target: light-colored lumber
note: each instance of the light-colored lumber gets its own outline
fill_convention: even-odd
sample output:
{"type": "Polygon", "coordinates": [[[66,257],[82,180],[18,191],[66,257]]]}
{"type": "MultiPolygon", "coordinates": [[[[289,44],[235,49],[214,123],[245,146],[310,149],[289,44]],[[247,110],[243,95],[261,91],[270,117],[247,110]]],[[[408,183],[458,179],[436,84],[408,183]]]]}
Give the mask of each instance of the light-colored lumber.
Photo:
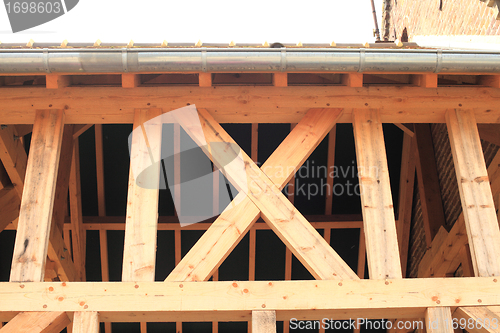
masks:
{"type": "Polygon", "coordinates": [[[121,74],[122,83],[122,87],[125,88],[135,88],[139,86],[141,82],[140,81],[140,75],[138,74],[124,73],[126,74],[121,74]]]}
{"type": "Polygon", "coordinates": [[[460,325],[460,321],[465,322],[464,328],[471,333],[495,333],[499,332],[500,328],[500,316],[488,307],[458,307],[453,314],[454,319],[455,318],[457,325],[460,325]]]}
{"type": "Polygon", "coordinates": [[[414,128],[417,146],[417,154],[418,162],[416,166],[419,192],[427,246],[430,246],[434,237],[437,233],[440,227],[445,225],[445,220],[443,207],[441,199],[441,195],[433,144],[432,137],[429,124],[414,124],[414,128]]]}
{"type": "Polygon", "coordinates": [[[360,280],[257,281],[177,282],[67,282],[0,283],[0,311],[96,311],[101,314],[100,321],[133,322],[140,320],[145,322],[162,321],[221,321],[224,315],[238,321],[244,320],[248,311],[259,310],[277,310],[277,320],[282,320],[291,315],[297,318],[370,318],[374,319],[386,317],[422,318],[427,307],[486,306],[497,305],[500,285],[493,277],[475,278],[456,278],[360,280]],[[203,320],[203,312],[207,319],[203,320]]]}
{"type": "Polygon", "coordinates": [[[287,87],[288,85],[288,73],[284,72],[278,72],[273,74],[273,85],[276,87],[287,87]]]}
{"type": "Polygon", "coordinates": [[[252,312],[252,333],[276,333],[276,311],[269,311],[257,310],[252,312]]]}
{"type": "Polygon", "coordinates": [[[72,329],[73,329],[73,333],[99,333],[99,317],[98,313],[94,311],[84,312],[79,311],[74,313],[72,329]]]}
{"type": "Polygon", "coordinates": [[[500,276],[500,232],[487,171],[474,115],[472,111],[456,109],[447,111],[447,125],[453,156],[464,216],[475,274],[477,276],[500,276]]]}
{"type": "MultiPolygon", "coordinates": [[[[213,272],[242,238],[252,225],[260,217],[260,210],[246,197],[235,208],[224,211],[207,231],[186,255],[181,262],[168,277],[166,281],[205,280],[212,276],[213,272]]],[[[314,110],[310,111],[265,163],[262,168],[271,170],[271,180],[280,187],[284,186],[298,167],[306,160],[309,155],[332,128],[341,111],[333,112],[329,110],[314,110]],[[282,169],[283,173],[272,172],[273,168],[282,169]],[[310,127],[315,127],[315,134],[311,136],[310,127]],[[300,142],[303,149],[296,150],[300,142]]],[[[235,198],[239,200],[238,196],[246,196],[241,193],[235,198]]]]}
{"type": "Polygon", "coordinates": [[[25,182],[21,206],[10,277],[10,281],[43,281],[44,269],[47,253],[56,184],[64,122],[64,114],[62,110],[39,110],[37,115],[33,132],[31,150],[27,165],[25,182]]]}
{"type": "Polygon", "coordinates": [[[335,87],[315,86],[290,86],[285,89],[271,89],[265,86],[235,86],[217,87],[170,86],[166,87],[144,87],[140,89],[124,89],[120,87],[69,87],[65,89],[47,90],[32,87],[0,90],[0,118],[3,124],[33,124],[36,107],[66,108],[66,123],[77,124],[133,123],[133,111],[137,108],[144,108],[148,103],[164,110],[171,110],[186,106],[186,100],[200,108],[205,108],[220,123],[297,123],[311,107],[345,108],[344,112],[338,123],[352,123],[352,108],[360,109],[379,108],[381,121],[385,123],[444,123],[446,109],[459,107],[473,109],[478,123],[498,123],[500,118],[500,90],[495,88],[481,87],[441,87],[434,89],[416,87],[370,86],[359,88],[340,86],[335,87]]]}
{"type": "Polygon", "coordinates": [[[203,73],[199,73],[199,86],[202,87],[211,87],[212,85],[212,73],[208,73],[202,72],[203,73]]]}
{"type": "Polygon", "coordinates": [[[370,278],[375,279],[401,278],[402,274],[393,207],[383,133],[378,110],[353,110],[354,120],[353,125],[356,148],[356,154],[358,169],[366,245],[370,278]]]}
{"type": "Polygon", "coordinates": [[[412,75],[412,83],[420,87],[425,88],[437,88],[438,80],[437,74],[431,73],[427,74],[418,74],[412,75]]]}
{"type": "Polygon", "coordinates": [[[363,74],[361,73],[347,73],[342,76],[342,83],[347,86],[350,87],[363,87],[363,74]]]}
{"type": "Polygon", "coordinates": [[[47,254],[48,258],[55,264],[55,270],[60,281],[77,281],[81,279],[78,274],[75,266],[67,249],[64,241],[62,237],[62,232],[56,224],[53,224],[50,230],[50,234],[47,254]]]}
{"type": "Polygon", "coordinates": [[[7,172],[14,187],[18,193],[21,199],[26,171],[27,159],[27,154],[21,141],[17,139],[18,137],[17,131],[15,130],[14,126],[2,126],[0,129],[0,158],[4,167],[7,172]]]}
{"type": "Polygon", "coordinates": [[[396,224],[396,228],[398,237],[398,241],[403,277],[406,277],[406,272],[409,247],[412,212],[414,185],[416,162],[416,138],[409,135],[405,134],[403,138],[403,143],[401,163],[400,182],[399,196],[398,219],[396,224]]]}
{"type": "MultiPolygon", "coordinates": [[[[317,279],[337,279],[348,278],[357,279],[357,277],[349,267],[325,241],[300,213],[284,196],[280,190],[266,174],[260,169],[255,164],[241,149],[239,153],[244,164],[244,169],[238,169],[238,163],[231,163],[224,166],[227,176],[236,188],[240,189],[249,188],[246,199],[250,200],[262,214],[263,218],[286,245],[291,249],[294,254],[317,279]]],[[[221,165],[227,156],[205,146],[206,142],[212,143],[217,142],[236,145],[234,141],[206,110],[201,109],[195,112],[174,113],[174,117],[192,138],[216,164],[221,165]],[[203,131],[199,131],[197,123],[201,124],[203,131]]],[[[302,145],[300,147],[294,146],[295,151],[305,151],[299,155],[309,152],[309,147],[302,145]]],[[[244,201],[237,204],[236,208],[242,205],[244,201]]],[[[236,211],[233,207],[230,211],[236,211]]],[[[333,125],[333,121],[328,125],[333,125]]],[[[310,128],[308,134],[311,135],[310,128]]]]}
{"type": "Polygon", "coordinates": [[[427,333],[454,333],[452,320],[451,311],[450,307],[443,307],[435,308],[431,307],[426,310],[425,315],[425,324],[427,333]]]}
{"type": "Polygon", "coordinates": [[[68,315],[64,312],[24,312],[19,314],[8,323],[4,327],[0,329],[0,332],[5,333],[58,333],[66,327],[70,322],[68,315]]]}
{"type": "Polygon", "coordinates": [[[70,213],[71,233],[73,249],[73,258],[77,272],[81,281],[85,281],[86,279],[85,265],[86,255],[86,232],[83,226],[81,194],[80,166],[79,143],[79,138],[74,139],[69,185],[70,213]]]}
{"type": "Polygon", "coordinates": [[[125,238],[122,277],[122,281],[154,281],[155,277],[156,249],[159,191],[160,176],[161,146],[162,136],[161,109],[143,109],[136,111],[132,136],[129,179],[128,190],[125,238]],[[137,179],[140,174],[141,178],[137,179]]]}
{"type": "Polygon", "coordinates": [[[67,75],[50,74],[46,74],[46,88],[49,89],[58,89],[68,87],[71,83],[71,77],[67,75]]]}

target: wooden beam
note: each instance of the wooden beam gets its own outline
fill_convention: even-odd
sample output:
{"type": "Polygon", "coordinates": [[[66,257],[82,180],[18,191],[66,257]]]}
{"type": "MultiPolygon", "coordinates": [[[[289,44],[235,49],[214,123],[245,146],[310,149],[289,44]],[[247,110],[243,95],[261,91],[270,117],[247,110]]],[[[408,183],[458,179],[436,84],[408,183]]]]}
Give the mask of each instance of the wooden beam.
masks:
{"type": "Polygon", "coordinates": [[[211,87],[212,85],[212,73],[207,73],[201,72],[203,73],[199,73],[199,86],[202,87],[211,87]]]}
{"type": "Polygon", "coordinates": [[[27,162],[27,155],[24,146],[20,140],[14,127],[12,126],[0,126],[0,159],[11,180],[14,187],[18,193],[21,199],[23,189],[27,162]]]}
{"type": "Polygon", "coordinates": [[[7,187],[12,184],[9,177],[7,172],[4,167],[0,159],[0,190],[5,189],[3,188],[7,187]]]}
{"type": "Polygon", "coordinates": [[[62,237],[62,230],[55,224],[53,224],[50,230],[50,241],[48,245],[48,249],[47,253],[48,259],[55,263],[55,270],[60,281],[76,281],[81,280],[77,272],[74,264],[69,253],[65,243],[62,237]]]}
{"type": "Polygon", "coordinates": [[[122,87],[125,88],[135,88],[139,86],[141,84],[140,79],[140,75],[138,74],[133,74],[128,73],[124,74],[121,74],[122,82],[122,87]]]}
{"type": "Polygon", "coordinates": [[[354,122],[353,123],[361,198],[369,272],[371,279],[402,278],[402,274],[397,237],[386,155],[382,126],[378,110],[353,110],[354,122]]]}
{"type": "Polygon", "coordinates": [[[86,124],[82,125],[75,125],[74,130],[73,138],[76,139],[82,134],[86,131],[91,127],[94,125],[92,124],[86,124]]]}
{"type": "Polygon", "coordinates": [[[56,184],[64,121],[64,114],[62,110],[39,110],[37,114],[33,133],[31,151],[27,165],[25,188],[22,199],[10,278],[11,281],[43,281],[44,275],[44,267],[47,254],[48,244],[56,184]]]}
{"type": "Polygon", "coordinates": [[[454,333],[453,324],[453,320],[451,315],[451,311],[450,307],[446,307],[432,308],[433,307],[426,309],[425,318],[426,333],[454,333]]]}
{"type": "Polygon", "coordinates": [[[500,88],[500,75],[484,75],[479,77],[479,82],[482,86],[483,85],[495,88],[500,88]]]}
{"type": "Polygon", "coordinates": [[[412,75],[412,82],[413,84],[423,88],[437,88],[438,84],[438,78],[437,74],[432,73],[430,74],[418,74],[412,75]]]}
{"type": "Polygon", "coordinates": [[[398,218],[396,226],[403,278],[406,276],[407,263],[410,241],[410,235],[412,212],[413,199],[416,164],[416,157],[417,153],[416,146],[416,138],[409,135],[405,134],[403,140],[400,179],[398,218]]]}
{"type": "Polygon", "coordinates": [[[273,85],[276,87],[287,87],[288,85],[288,73],[284,72],[278,72],[273,74],[273,85]]]}
{"type": "Polygon", "coordinates": [[[96,168],[97,186],[98,208],[99,216],[105,216],[106,214],[105,194],[104,175],[104,162],[103,143],[102,124],[95,124],[95,138],[96,160],[96,168]]]}
{"type": "Polygon", "coordinates": [[[473,333],[496,333],[499,331],[500,323],[500,316],[496,313],[492,311],[489,307],[458,307],[452,316],[456,319],[456,323],[459,324],[461,319],[465,320],[466,325],[462,325],[468,332],[473,333]]]}
{"type": "Polygon", "coordinates": [[[347,86],[350,87],[363,87],[363,74],[361,73],[349,73],[347,74],[343,74],[342,79],[342,83],[347,86]]]}
{"type": "Polygon", "coordinates": [[[422,210],[426,240],[428,248],[430,246],[434,237],[437,233],[440,227],[445,225],[445,219],[441,196],[433,143],[429,124],[414,124],[414,128],[416,137],[418,162],[416,166],[419,192],[422,210]]]}
{"type": "Polygon", "coordinates": [[[476,276],[500,276],[500,232],[487,171],[474,115],[471,111],[457,109],[447,111],[447,124],[460,193],[473,264],[476,276]]]}
{"type": "MultiPolygon", "coordinates": [[[[200,281],[208,279],[214,271],[243,237],[253,224],[260,216],[260,210],[246,198],[234,208],[224,211],[207,231],[185,256],[182,261],[167,278],[166,281],[182,281],[189,280],[200,281]]],[[[282,173],[273,172],[269,175],[271,180],[280,187],[284,186],[295,172],[296,168],[300,166],[331,129],[341,112],[337,111],[312,109],[304,118],[271,156],[262,166],[263,170],[270,169],[283,170],[282,173]],[[301,142],[301,147],[309,147],[306,149],[296,149],[301,142]],[[311,135],[310,128],[315,128],[315,134],[311,135]]],[[[247,196],[242,193],[235,197],[239,200],[238,196],[247,196]]]]}
{"type": "Polygon", "coordinates": [[[83,312],[79,311],[74,313],[72,329],[73,329],[73,333],[99,333],[99,317],[98,313],[94,311],[90,312],[83,312]]]}
{"type": "Polygon", "coordinates": [[[478,123],[500,123],[500,90],[495,88],[481,87],[441,87],[434,89],[415,87],[390,87],[370,86],[358,88],[339,86],[334,88],[321,86],[290,86],[285,89],[270,89],[264,86],[219,86],[210,88],[187,86],[169,86],[167,87],[143,87],[139,89],[124,89],[120,87],[69,87],[65,89],[46,90],[31,87],[15,89],[0,89],[0,118],[3,124],[33,124],[35,117],[35,110],[48,107],[65,109],[66,122],[71,124],[118,123],[132,123],[134,110],[148,105],[166,110],[173,110],[184,106],[188,103],[196,104],[198,108],[205,108],[220,123],[297,123],[311,107],[342,108],[346,109],[338,123],[352,123],[352,108],[365,109],[376,108],[380,109],[380,120],[385,123],[444,123],[446,110],[457,107],[473,109],[478,123]]]}
{"type": "MultiPolygon", "coordinates": [[[[240,192],[255,205],[257,210],[261,210],[264,219],[309,271],[318,279],[341,279],[346,278],[357,279],[356,275],[340,257],[324,240],[291,203],[286,199],[281,191],[265,173],[255,165],[255,163],[240,149],[238,154],[242,157],[245,168],[240,170],[236,162],[225,165],[224,161],[227,157],[225,152],[221,154],[206,146],[206,142],[218,142],[233,145],[237,145],[220,125],[214,120],[206,110],[201,109],[196,112],[173,113],[174,117],[190,136],[219,167],[223,164],[227,176],[236,188],[241,189],[250,188],[249,193],[240,192]],[[198,123],[204,131],[199,131],[198,123]],[[316,244],[312,248],[310,244],[316,244]]],[[[309,147],[302,144],[302,153],[295,155],[301,157],[310,151],[309,147]]],[[[288,148],[300,151],[297,144],[288,148]]],[[[230,210],[235,211],[245,199],[242,199],[236,207],[230,210]]],[[[299,164],[294,164],[293,169],[297,168],[299,164]]],[[[308,135],[312,134],[308,127],[308,135]]],[[[282,186],[279,180],[277,185],[282,186]]],[[[333,125],[334,121],[328,123],[333,125]]]]}
{"type": "Polygon", "coordinates": [[[24,312],[19,314],[5,325],[0,331],[2,333],[58,333],[65,328],[70,322],[68,315],[64,312],[24,312]]]}
{"type": "Polygon", "coordinates": [[[142,321],[208,321],[219,320],[223,314],[235,321],[241,321],[249,311],[264,310],[277,311],[277,321],[297,315],[296,319],[309,318],[325,318],[345,319],[357,317],[374,319],[387,317],[422,318],[427,307],[485,306],[498,305],[500,285],[493,277],[475,278],[456,278],[361,280],[254,281],[179,282],[66,282],[0,283],[0,312],[25,311],[98,311],[102,316],[101,321],[133,322],[142,321]]]}
{"type": "Polygon", "coordinates": [[[128,191],[126,223],[122,277],[122,281],[154,281],[155,277],[156,249],[158,208],[160,175],[161,148],[162,136],[161,109],[143,109],[136,111],[132,136],[130,166],[128,191]]]}
{"type": "Polygon", "coordinates": [[[276,333],[276,311],[267,311],[257,310],[252,312],[252,333],[276,333]]]}
{"type": "Polygon", "coordinates": [[[83,227],[82,207],[81,196],[80,164],[79,149],[79,139],[75,138],[73,144],[72,161],[71,165],[69,185],[70,211],[71,226],[72,234],[73,256],[76,270],[81,281],[85,281],[86,279],[85,265],[86,255],[86,232],[83,227]]]}
{"type": "Polygon", "coordinates": [[[68,87],[71,83],[71,77],[68,75],[48,74],[46,76],[46,88],[49,89],[58,89],[68,87]]]}
{"type": "MultiPolygon", "coordinates": [[[[334,170],[335,155],[336,135],[336,127],[335,125],[329,133],[328,138],[328,145],[327,166],[327,170],[334,170]]],[[[334,180],[333,173],[327,171],[327,187],[325,209],[325,214],[328,215],[332,214],[333,202],[333,186],[334,180]]]]}

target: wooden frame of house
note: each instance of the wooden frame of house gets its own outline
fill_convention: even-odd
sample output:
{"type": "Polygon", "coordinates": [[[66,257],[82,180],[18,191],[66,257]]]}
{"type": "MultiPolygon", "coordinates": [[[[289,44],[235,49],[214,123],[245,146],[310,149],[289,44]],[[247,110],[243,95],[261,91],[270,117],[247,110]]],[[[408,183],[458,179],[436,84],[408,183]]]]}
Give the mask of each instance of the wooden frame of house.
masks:
{"type": "MultiPolygon", "coordinates": [[[[500,320],[500,233],[496,210],[500,190],[499,155],[487,170],[480,145],[480,136],[496,142],[500,117],[500,75],[484,72],[448,75],[450,80],[473,79],[476,85],[438,85],[438,74],[421,72],[397,73],[340,72],[341,83],[332,87],[314,83],[295,87],[288,84],[289,71],[272,73],[272,86],[233,83],[213,86],[214,72],[189,73],[198,78],[198,86],[143,84],[143,73],[100,73],[95,77],[98,87],[73,84],[92,77],[70,73],[36,75],[33,80],[44,80],[46,85],[9,87],[9,83],[23,82],[28,75],[0,75],[0,158],[6,173],[0,175],[0,229],[17,229],[10,281],[0,283],[0,322],[7,322],[0,332],[58,332],[66,327],[74,332],[99,332],[98,322],[140,322],[145,333],[147,322],[179,322],[196,321],[211,321],[216,329],[218,321],[247,321],[254,332],[275,332],[276,320],[302,319],[307,320],[364,318],[400,320],[425,318],[426,322],[452,323],[453,318],[500,320]],[[187,228],[207,231],[182,259],[180,251],[180,227],[174,217],[158,222],[158,191],[138,187],[130,174],[126,218],[106,217],[104,198],[102,124],[133,123],[135,128],[158,115],[194,103],[198,110],[198,119],[177,118],[184,130],[199,119],[204,132],[188,131],[194,141],[235,143],[219,123],[252,123],[252,156],[244,155],[245,170],[226,170],[232,183],[250,183],[264,190],[260,194],[249,191],[235,208],[225,211],[211,223],[200,223],[187,228]],[[304,217],[280,190],[294,178],[294,173],[337,123],[353,123],[361,186],[362,218],[344,221],[331,217],[331,196],[320,222],[304,217]],[[423,123],[447,123],[464,213],[449,233],[435,223],[433,199],[435,180],[427,167],[425,150],[429,148],[423,123]],[[255,229],[272,229],[287,246],[286,277],[290,280],[293,253],[317,280],[311,281],[255,281],[255,229]],[[81,213],[78,136],[95,124],[99,219],[88,220],[81,213]],[[420,279],[404,279],[407,260],[415,169],[423,194],[425,226],[431,245],[419,268],[420,279]],[[404,131],[400,193],[391,193],[382,128],[382,123],[395,123],[404,131]],[[248,281],[217,281],[217,269],[246,233],[250,233],[250,272],[248,281]],[[358,272],[354,272],[330,246],[329,231],[323,239],[317,229],[361,228],[358,272]],[[256,166],[258,123],[291,123],[293,130],[261,168],[256,166]],[[158,229],[176,231],[176,267],[164,282],[154,282],[156,235],[158,229]],[[126,230],[122,282],[107,282],[106,230],[126,230]],[[100,230],[103,282],[85,282],[85,230],[100,230]],[[22,142],[23,135],[32,131],[30,154],[26,155],[22,142]],[[265,173],[266,166],[279,166],[288,171],[278,176],[265,173]],[[470,277],[448,277],[461,263],[470,277]],[[395,220],[392,197],[399,196],[399,219],[395,220]],[[102,85],[121,77],[121,87],[102,85]],[[364,279],[365,248],[370,279],[364,279]],[[384,85],[366,85],[367,77],[384,85]],[[378,166],[377,174],[369,166],[378,166]]],[[[329,137],[328,165],[334,165],[335,135],[329,137]]],[[[427,332],[453,332],[451,325],[427,328],[427,332]]],[[[158,146],[161,135],[150,137],[149,148],[158,146]]],[[[491,328],[469,329],[469,332],[498,332],[491,328]]],[[[148,149],[137,142],[131,150],[148,149]]],[[[207,152],[216,165],[218,157],[207,152]]]]}

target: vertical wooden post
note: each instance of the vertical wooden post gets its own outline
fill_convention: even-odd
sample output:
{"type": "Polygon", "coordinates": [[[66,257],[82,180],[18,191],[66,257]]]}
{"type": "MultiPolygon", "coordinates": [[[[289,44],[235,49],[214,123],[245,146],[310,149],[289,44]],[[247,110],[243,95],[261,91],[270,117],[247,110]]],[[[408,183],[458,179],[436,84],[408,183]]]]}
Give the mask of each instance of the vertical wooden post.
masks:
{"type": "Polygon", "coordinates": [[[99,320],[97,312],[90,311],[88,312],[75,312],[73,320],[73,333],[99,333],[99,320]]]}
{"type": "Polygon", "coordinates": [[[136,110],[134,118],[134,131],[132,135],[130,170],[129,176],[128,195],[123,264],[122,281],[155,281],[156,247],[158,210],[162,132],[161,109],[148,109],[146,110],[136,110]]]}
{"type": "Polygon", "coordinates": [[[446,118],[458,183],[471,254],[475,275],[482,277],[500,275],[500,233],[491,190],[475,118],[473,111],[456,109],[447,111],[446,118]]]}
{"type": "Polygon", "coordinates": [[[35,124],[33,130],[31,152],[28,159],[25,182],[21,203],[20,213],[14,251],[10,280],[14,282],[27,281],[44,281],[44,275],[55,193],[64,123],[64,115],[63,110],[37,110],[35,118],[35,124]]]}
{"type": "Polygon", "coordinates": [[[454,331],[452,327],[452,320],[451,311],[450,307],[437,307],[435,308],[427,308],[425,315],[425,327],[427,333],[453,333],[454,331]]]}
{"type": "Polygon", "coordinates": [[[353,123],[360,188],[369,271],[371,279],[403,278],[401,268],[395,223],[385,147],[381,121],[378,110],[353,110],[353,123]]]}
{"type": "Polygon", "coordinates": [[[252,333],[276,333],[276,311],[262,311],[258,310],[256,311],[252,311],[252,333]]]}
{"type": "Polygon", "coordinates": [[[202,87],[211,87],[212,85],[212,73],[208,73],[203,72],[199,73],[199,86],[202,87]]]}
{"type": "Polygon", "coordinates": [[[277,87],[287,87],[288,85],[288,73],[284,72],[277,72],[273,74],[273,85],[277,87]]]}
{"type": "Polygon", "coordinates": [[[332,215],[333,198],[333,185],[334,181],[333,174],[334,173],[329,170],[333,170],[335,159],[336,130],[336,126],[334,126],[330,132],[328,138],[328,145],[327,168],[327,188],[325,208],[325,215],[332,215]]]}

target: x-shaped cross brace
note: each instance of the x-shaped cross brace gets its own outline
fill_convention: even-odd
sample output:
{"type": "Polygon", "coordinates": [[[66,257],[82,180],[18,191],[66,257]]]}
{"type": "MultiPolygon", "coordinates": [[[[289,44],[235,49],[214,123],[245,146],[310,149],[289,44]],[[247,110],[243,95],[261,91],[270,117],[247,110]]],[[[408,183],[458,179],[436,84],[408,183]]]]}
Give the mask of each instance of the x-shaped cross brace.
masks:
{"type": "MultiPolygon", "coordinates": [[[[208,279],[261,215],[267,223],[316,279],[358,279],[358,277],[283,194],[280,189],[286,185],[293,175],[332,128],[342,113],[342,109],[311,109],[260,169],[241,149],[244,169],[239,168],[234,164],[223,169],[231,182],[238,188],[249,188],[247,193],[240,192],[235,199],[238,204],[224,211],[166,279],[166,281],[202,281],[208,279]]],[[[175,119],[186,131],[195,142],[202,147],[209,143],[205,152],[215,164],[222,165],[224,157],[210,151],[209,145],[213,143],[227,143],[228,150],[237,146],[234,141],[206,110],[200,108],[197,115],[193,113],[174,114],[175,119]]]]}

